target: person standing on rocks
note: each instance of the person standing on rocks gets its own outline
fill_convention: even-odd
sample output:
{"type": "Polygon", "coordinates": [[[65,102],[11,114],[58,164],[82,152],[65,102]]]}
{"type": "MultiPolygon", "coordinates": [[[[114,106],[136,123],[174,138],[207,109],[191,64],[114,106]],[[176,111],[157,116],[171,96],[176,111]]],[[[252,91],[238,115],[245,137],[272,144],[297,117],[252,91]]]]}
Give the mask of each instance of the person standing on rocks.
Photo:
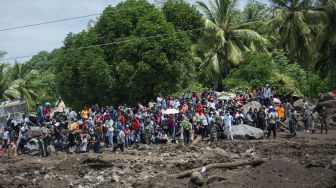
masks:
{"type": "Polygon", "coordinates": [[[266,87],[264,89],[264,93],[263,91],[265,99],[265,104],[263,105],[267,106],[270,105],[271,100],[272,96],[271,88],[270,88],[269,84],[266,84],[266,87]]]}
{"type": "Polygon", "coordinates": [[[226,110],[226,113],[224,117],[224,125],[225,123],[224,129],[224,133],[227,138],[233,140],[232,131],[232,127],[233,117],[228,110],[227,112],[226,110]]]}
{"type": "Polygon", "coordinates": [[[220,123],[221,120],[219,116],[218,116],[214,119],[216,120],[211,123],[210,134],[210,138],[211,142],[217,142],[218,138],[219,127],[220,123]]]}
{"type": "Polygon", "coordinates": [[[308,109],[305,105],[302,110],[302,115],[303,119],[302,119],[304,124],[304,128],[305,132],[309,132],[309,123],[308,125],[309,121],[309,116],[310,114],[308,109]]]}
{"type": "Polygon", "coordinates": [[[323,106],[320,112],[321,120],[321,134],[323,133],[323,129],[325,129],[326,133],[328,133],[328,126],[326,120],[327,113],[326,110],[325,106],[323,106]]]}
{"type": "Polygon", "coordinates": [[[268,121],[269,126],[268,129],[268,133],[267,137],[268,139],[271,134],[272,131],[273,133],[274,140],[276,137],[276,128],[277,130],[276,124],[278,117],[278,116],[273,107],[272,106],[269,108],[268,121]]]}
{"type": "Polygon", "coordinates": [[[185,145],[189,145],[190,143],[190,132],[192,128],[192,124],[190,123],[185,115],[183,115],[182,118],[183,119],[181,123],[182,128],[183,127],[184,143],[185,145]]]}
{"type": "Polygon", "coordinates": [[[263,129],[261,130],[265,130],[265,120],[266,114],[263,108],[260,108],[258,112],[257,111],[258,124],[258,128],[263,129]]]}
{"type": "Polygon", "coordinates": [[[294,109],[291,109],[289,115],[289,127],[290,133],[292,136],[296,136],[296,131],[297,117],[296,113],[294,109]]]}

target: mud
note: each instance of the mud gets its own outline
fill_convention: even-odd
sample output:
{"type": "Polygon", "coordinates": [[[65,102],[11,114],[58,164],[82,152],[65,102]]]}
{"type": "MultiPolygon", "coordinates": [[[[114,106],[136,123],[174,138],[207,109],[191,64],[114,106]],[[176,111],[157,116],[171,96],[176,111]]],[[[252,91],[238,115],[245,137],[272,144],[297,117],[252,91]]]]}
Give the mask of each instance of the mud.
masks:
{"type": "Polygon", "coordinates": [[[221,168],[206,170],[202,180],[202,187],[336,187],[336,131],[332,131],[327,134],[316,134],[300,133],[294,138],[288,138],[286,133],[280,133],[277,139],[220,141],[214,144],[203,141],[194,146],[192,145],[187,147],[174,144],[149,146],[143,145],[135,146],[124,153],[113,153],[107,150],[98,155],[92,153],[84,154],[68,154],[60,152],[45,158],[41,158],[34,156],[19,156],[14,159],[0,158],[0,187],[132,187],[198,187],[188,177],[180,179],[172,178],[171,175],[187,170],[192,169],[214,163],[229,163],[259,158],[265,159],[266,163],[256,166],[243,166],[225,169],[221,168]]]}

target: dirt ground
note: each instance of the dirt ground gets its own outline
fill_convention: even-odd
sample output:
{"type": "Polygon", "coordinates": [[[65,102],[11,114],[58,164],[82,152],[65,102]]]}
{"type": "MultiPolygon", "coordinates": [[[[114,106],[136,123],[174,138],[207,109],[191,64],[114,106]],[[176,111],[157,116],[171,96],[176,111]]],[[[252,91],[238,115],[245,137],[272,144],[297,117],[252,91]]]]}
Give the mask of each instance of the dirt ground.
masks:
{"type": "Polygon", "coordinates": [[[100,156],[92,153],[84,154],[68,154],[59,152],[45,158],[40,158],[36,156],[20,156],[14,159],[0,158],[0,187],[111,187],[195,187],[199,186],[208,187],[315,187],[336,187],[336,131],[332,131],[327,134],[311,134],[300,132],[296,138],[288,138],[286,133],[280,133],[277,139],[247,140],[236,140],[232,141],[222,140],[214,144],[210,144],[204,141],[187,147],[180,145],[173,144],[149,146],[143,145],[138,145],[122,154],[105,151],[100,156]],[[214,163],[231,163],[252,159],[265,159],[264,163],[255,166],[246,165],[233,168],[221,168],[207,169],[199,184],[194,184],[190,177],[178,179],[171,176],[177,173],[214,163]]]}

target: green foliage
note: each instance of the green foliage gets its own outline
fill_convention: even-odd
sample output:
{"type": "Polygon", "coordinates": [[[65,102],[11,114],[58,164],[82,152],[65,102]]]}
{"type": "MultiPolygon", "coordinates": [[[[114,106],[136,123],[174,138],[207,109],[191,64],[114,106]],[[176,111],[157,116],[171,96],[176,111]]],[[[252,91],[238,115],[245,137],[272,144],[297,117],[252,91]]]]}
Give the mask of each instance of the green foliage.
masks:
{"type": "Polygon", "coordinates": [[[70,33],[66,38],[63,47],[57,59],[55,72],[57,89],[63,97],[67,103],[76,108],[86,104],[93,104],[98,103],[103,105],[107,105],[113,102],[118,103],[128,103],[147,102],[155,97],[159,93],[170,94],[188,86],[189,80],[193,75],[194,69],[192,65],[191,50],[191,42],[187,34],[183,33],[170,35],[178,29],[171,23],[167,21],[163,13],[144,0],[128,0],[114,7],[107,7],[95,25],[91,27],[86,31],[75,34],[70,33]],[[72,50],[67,50],[75,48],[102,43],[109,43],[118,41],[128,41],[113,45],[109,45],[92,49],[72,50]]]}
{"type": "Polygon", "coordinates": [[[286,75],[293,80],[293,81],[295,88],[297,88],[299,92],[306,96],[315,97],[317,97],[320,92],[325,91],[326,91],[327,87],[327,86],[326,82],[319,77],[318,74],[314,73],[310,71],[306,71],[299,65],[295,63],[289,63],[289,61],[285,54],[282,50],[276,50],[273,55],[273,58],[278,70],[282,74],[286,75]]]}
{"type": "Polygon", "coordinates": [[[238,68],[232,70],[227,79],[224,80],[224,85],[229,88],[231,89],[240,86],[244,86],[250,88],[254,88],[258,87],[263,86],[267,83],[269,83],[272,77],[274,76],[273,73],[275,66],[276,65],[272,62],[272,58],[268,55],[263,53],[257,53],[249,52],[244,55],[244,63],[238,68]]]}
{"type": "Polygon", "coordinates": [[[177,29],[178,30],[184,31],[189,30],[193,30],[195,31],[188,32],[188,36],[190,37],[191,41],[196,42],[201,37],[203,30],[196,30],[194,29],[199,29],[204,27],[204,21],[203,21],[201,13],[193,6],[191,6],[183,0],[168,0],[164,5],[162,9],[163,12],[168,22],[172,23],[177,29]]]}

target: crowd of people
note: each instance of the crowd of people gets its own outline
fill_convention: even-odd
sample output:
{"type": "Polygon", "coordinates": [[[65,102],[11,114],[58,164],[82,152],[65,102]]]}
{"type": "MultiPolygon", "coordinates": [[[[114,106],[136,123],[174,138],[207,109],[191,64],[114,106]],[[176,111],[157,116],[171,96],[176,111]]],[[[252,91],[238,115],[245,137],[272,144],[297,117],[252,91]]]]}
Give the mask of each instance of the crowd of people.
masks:
{"type": "MultiPolygon", "coordinates": [[[[53,110],[50,103],[36,104],[36,123],[40,128],[40,135],[36,135],[38,146],[39,156],[47,156],[50,146],[60,151],[67,151],[71,150],[77,153],[85,153],[90,151],[101,153],[103,148],[113,151],[122,151],[137,144],[165,144],[169,142],[188,145],[198,136],[215,143],[219,139],[226,139],[233,140],[232,126],[240,124],[246,124],[264,130],[269,138],[273,132],[273,138],[276,138],[277,128],[288,123],[291,135],[295,136],[299,115],[304,123],[305,132],[314,131],[316,124],[319,120],[328,132],[325,120],[326,113],[324,109],[317,111],[312,111],[305,102],[300,115],[295,110],[290,102],[283,104],[273,99],[271,87],[267,85],[263,88],[258,88],[251,92],[237,92],[232,98],[219,96],[217,92],[210,91],[186,93],[179,97],[169,97],[159,94],[154,105],[144,106],[140,104],[134,107],[123,105],[102,107],[96,104],[90,107],[86,106],[80,111],[66,110],[65,105],[60,97],[57,101],[53,110]],[[259,101],[261,106],[244,110],[243,105],[251,101],[259,101]]],[[[20,153],[30,153],[27,147],[29,126],[31,122],[28,117],[23,116],[23,122],[18,125],[12,125],[10,121],[5,129],[1,134],[1,148],[8,149],[10,155],[16,151],[20,153]]]]}

